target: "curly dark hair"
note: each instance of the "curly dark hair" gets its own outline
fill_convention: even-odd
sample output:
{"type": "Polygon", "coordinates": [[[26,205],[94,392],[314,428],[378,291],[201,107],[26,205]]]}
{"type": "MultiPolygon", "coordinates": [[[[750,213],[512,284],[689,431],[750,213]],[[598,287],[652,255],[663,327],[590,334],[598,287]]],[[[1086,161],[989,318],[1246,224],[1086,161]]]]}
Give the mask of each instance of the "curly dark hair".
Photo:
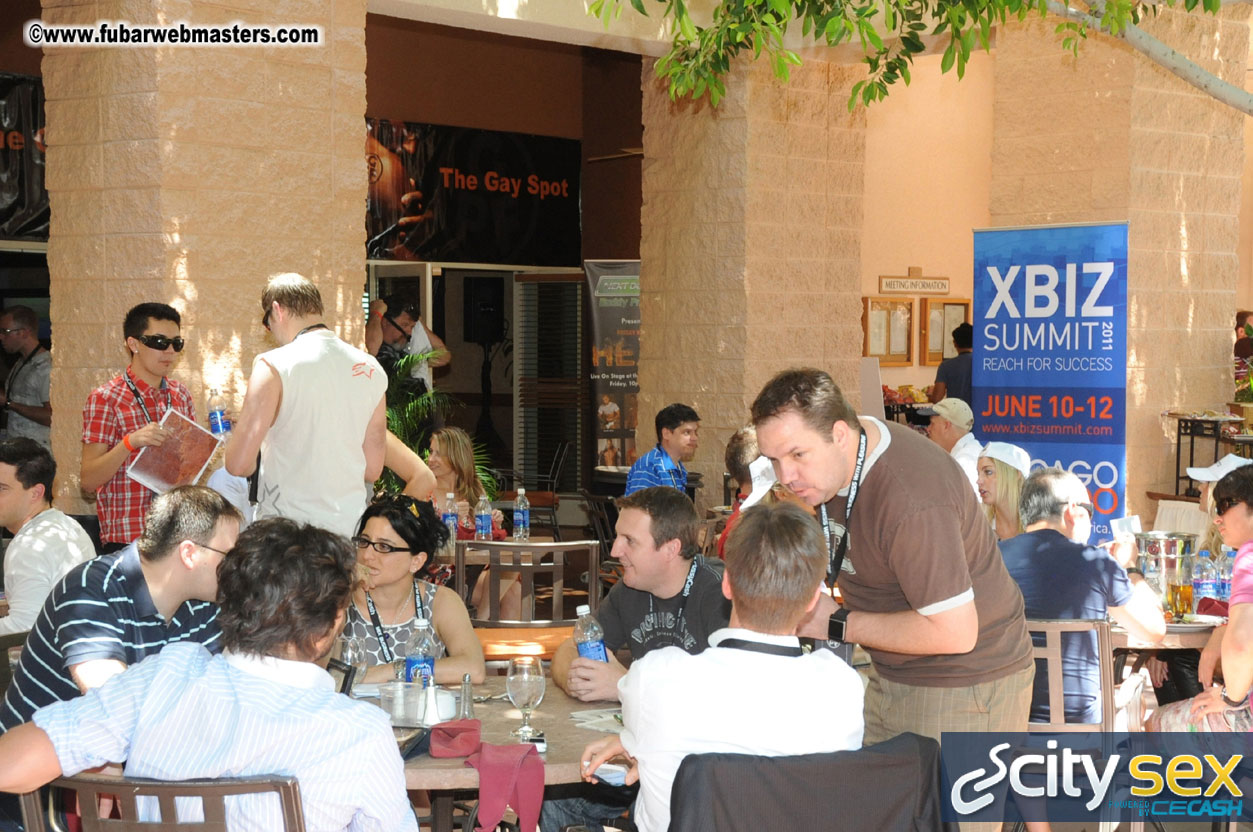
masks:
{"type": "Polygon", "coordinates": [[[439,551],[447,544],[450,532],[436,513],[432,503],[425,501],[420,501],[404,495],[383,494],[375,498],[368,506],[359,521],[356,534],[361,535],[368,520],[377,517],[387,520],[396,534],[403,540],[413,556],[426,552],[429,562],[434,553],[439,551]]]}
{"type": "Polygon", "coordinates": [[[354,547],[343,537],[317,527],[283,518],[266,518],[251,525],[240,534],[235,546],[218,567],[220,621],[223,649],[257,655],[291,658],[293,653],[309,662],[320,658],[316,646],[336,624],[338,615],[347,607],[356,584],[356,555],[354,547]]]}

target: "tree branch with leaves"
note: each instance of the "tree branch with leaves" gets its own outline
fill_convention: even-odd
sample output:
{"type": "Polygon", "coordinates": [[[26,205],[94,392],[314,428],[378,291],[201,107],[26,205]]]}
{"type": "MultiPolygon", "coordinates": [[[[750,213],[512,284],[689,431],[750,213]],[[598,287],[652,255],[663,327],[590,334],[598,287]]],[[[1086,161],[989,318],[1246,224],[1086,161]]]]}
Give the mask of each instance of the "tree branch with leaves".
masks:
{"type": "MultiPolygon", "coordinates": [[[[961,79],[974,48],[990,49],[992,27],[1033,14],[1063,18],[1054,31],[1062,36],[1062,47],[1077,54],[1080,43],[1092,30],[1115,37],[1201,91],[1249,115],[1253,115],[1253,94],[1208,72],[1138,26],[1144,14],[1156,15],[1161,5],[1214,14],[1223,6],[1252,0],[1090,0],[1077,6],[1055,0],[720,0],[707,25],[698,25],[686,0],[628,0],[637,13],[648,15],[648,5],[659,6],[674,35],[669,51],[657,61],[656,73],[667,81],[671,98],[707,96],[715,107],[726,94],[724,79],[736,57],[750,53],[755,60],[765,55],[777,77],[785,81],[802,59],[785,41],[789,28],[799,22],[804,39],[829,46],[860,44],[869,75],[852,87],[848,109],[886,99],[890,87],[901,80],[908,85],[913,58],[928,49],[924,37],[948,39],[940,62],[943,73],[955,68],[961,79]]],[[[609,25],[623,12],[623,0],[594,0],[588,10],[609,25]]]]}

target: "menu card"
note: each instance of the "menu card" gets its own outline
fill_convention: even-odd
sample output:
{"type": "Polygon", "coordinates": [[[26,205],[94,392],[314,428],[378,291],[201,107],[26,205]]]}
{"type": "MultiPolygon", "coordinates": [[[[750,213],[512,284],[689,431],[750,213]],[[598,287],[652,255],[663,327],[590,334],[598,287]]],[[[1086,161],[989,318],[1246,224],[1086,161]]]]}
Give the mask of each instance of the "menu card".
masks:
{"type": "Polygon", "coordinates": [[[127,469],[127,476],[158,494],[163,493],[177,487],[194,483],[199,480],[221,441],[206,429],[175,410],[167,410],[159,424],[173,435],[161,445],[143,447],[127,469]]]}

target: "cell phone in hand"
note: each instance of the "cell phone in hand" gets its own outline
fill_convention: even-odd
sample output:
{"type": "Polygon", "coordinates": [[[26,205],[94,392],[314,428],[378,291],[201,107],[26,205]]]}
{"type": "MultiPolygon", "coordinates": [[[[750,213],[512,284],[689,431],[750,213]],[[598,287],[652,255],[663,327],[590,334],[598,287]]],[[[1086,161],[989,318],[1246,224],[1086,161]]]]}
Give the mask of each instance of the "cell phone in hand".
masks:
{"type": "Polygon", "coordinates": [[[594,774],[601,782],[608,785],[620,787],[625,785],[625,777],[628,770],[626,766],[610,763],[604,763],[597,768],[594,774]]]}

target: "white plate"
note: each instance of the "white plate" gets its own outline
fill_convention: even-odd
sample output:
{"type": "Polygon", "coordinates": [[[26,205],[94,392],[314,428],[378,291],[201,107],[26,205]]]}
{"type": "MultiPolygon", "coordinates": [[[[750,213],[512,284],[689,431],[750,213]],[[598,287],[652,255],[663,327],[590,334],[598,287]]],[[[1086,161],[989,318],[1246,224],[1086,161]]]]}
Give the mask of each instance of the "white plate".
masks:
{"type": "Polygon", "coordinates": [[[1167,633],[1178,633],[1203,631],[1212,629],[1215,625],[1210,623],[1197,622],[1191,623],[1168,623],[1166,627],[1167,633]]]}

